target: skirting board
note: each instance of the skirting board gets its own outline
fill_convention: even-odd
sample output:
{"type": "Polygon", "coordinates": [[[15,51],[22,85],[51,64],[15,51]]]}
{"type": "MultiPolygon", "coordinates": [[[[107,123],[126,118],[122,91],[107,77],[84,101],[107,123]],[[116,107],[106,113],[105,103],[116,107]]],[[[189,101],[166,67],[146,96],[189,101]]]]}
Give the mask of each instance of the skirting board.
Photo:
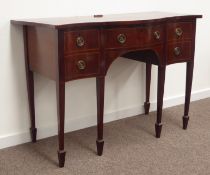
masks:
{"type": "MultiPolygon", "coordinates": [[[[143,104],[139,106],[136,106],[121,110],[113,112],[105,113],[104,120],[105,118],[105,123],[125,118],[145,113],[144,112],[143,104]]],[[[20,144],[27,143],[25,142],[30,142],[30,135],[29,130],[25,132],[12,134],[8,135],[0,136],[0,149],[13,146],[20,144]]],[[[93,126],[97,125],[96,124],[96,116],[87,116],[83,118],[82,118],[67,120],[65,124],[65,132],[68,132],[77,130],[93,126]]],[[[37,138],[39,139],[46,138],[52,136],[57,135],[57,125],[53,125],[43,128],[39,128],[37,127],[38,132],[37,133],[37,138]]],[[[164,108],[170,107],[182,104],[184,103],[184,94],[180,95],[167,98],[164,98],[164,108]]],[[[210,88],[206,89],[205,89],[197,91],[193,91],[191,97],[191,101],[195,101],[206,98],[210,97],[210,88]]],[[[150,111],[155,111],[156,109],[156,102],[151,102],[150,111]]]]}

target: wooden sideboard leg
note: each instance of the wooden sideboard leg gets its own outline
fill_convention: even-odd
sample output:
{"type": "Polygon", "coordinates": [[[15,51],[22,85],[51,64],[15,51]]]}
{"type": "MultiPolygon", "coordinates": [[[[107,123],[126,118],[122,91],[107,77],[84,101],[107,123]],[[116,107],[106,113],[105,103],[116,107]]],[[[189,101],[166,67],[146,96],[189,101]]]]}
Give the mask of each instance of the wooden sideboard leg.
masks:
{"type": "Polygon", "coordinates": [[[24,43],[25,61],[26,76],[27,86],[28,95],[29,109],[30,114],[31,126],[30,130],[32,142],[35,143],[36,141],[37,132],[37,128],[35,126],[35,113],[34,96],[34,80],[33,73],[30,69],[29,63],[28,46],[28,40],[27,27],[25,26],[23,27],[24,43]]]}
{"type": "Polygon", "coordinates": [[[25,74],[27,74],[26,78],[27,76],[27,85],[28,93],[29,109],[30,112],[31,126],[30,130],[32,142],[34,143],[36,142],[37,132],[37,128],[35,126],[35,112],[34,97],[34,83],[33,72],[28,70],[29,71],[25,74]]]}
{"type": "Polygon", "coordinates": [[[151,69],[152,65],[150,63],[146,63],[146,100],[144,104],[145,114],[145,115],[149,114],[150,104],[150,90],[151,76],[151,69]]]}
{"type": "Polygon", "coordinates": [[[57,103],[58,127],[58,134],[59,148],[58,153],[59,167],[64,167],[66,151],[65,153],[64,148],[64,128],[65,110],[65,82],[61,81],[57,81],[56,84],[57,103]]]}
{"type": "Polygon", "coordinates": [[[185,106],[184,110],[183,123],[183,129],[187,129],[187,127],[189,119],[189,108],[191,95],[192,83],[193,75],[194,61],[189,62],[187,63],[186,78],[186,85],[185,100],[185,106]]]}
{"type": "Polygon", "coordinates": [[[97,138],[96,142],[97,148],[97,153],[100,157],[102,155],[103,151],[104,142],[103,137],[103,124],[104,108],[104,91],[105,81],[105,77],[96,77],[96,81],[97,97],[97,138]]]}
{"type": "Polygon", "coordinates": [[[157,120],[155,125],[156,137],[156,138],[160,138],[162,127],[161,118],[162,120],[162,112],[163,100],[164,90],[165,76],[165,72],[166,66],[158,66],[158,81],[157,98],[157,120]]]}

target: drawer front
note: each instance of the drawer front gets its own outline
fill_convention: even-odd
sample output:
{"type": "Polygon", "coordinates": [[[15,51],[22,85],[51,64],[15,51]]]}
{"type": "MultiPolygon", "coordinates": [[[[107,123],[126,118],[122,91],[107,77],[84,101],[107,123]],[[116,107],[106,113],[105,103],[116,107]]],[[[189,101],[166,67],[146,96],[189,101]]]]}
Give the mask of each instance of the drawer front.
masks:
{"type": "Polygon", "coordinates": [[[138,46],[139,42],[139,38],[138,31],[136,28],[117,28],[113,29],[106,29],[104,33],[105,37],[104,38],[105,44],[105,48],[120,48],[133,47],[138,46]]]}
{"type": "Polygon", "coordinates": [[[165,38],[163,30],[164,27],[159,25],[158,26],[150,27],[145,27],[140,29],[141,31],[141,41],[143,45],[148,44],[154,44],[159,43],[164,41],[164,36],[165,38]]]}
{"type": "Polygon", "coordinates": [[[171,23],[167,24],[167,40],[170,41],[174,41],[185,40],[194,38],[195,28],[195,24],[192,22],[180,22],[178,23],[171,23]]]}
{"type": "Polygon", "coordinates": [[[167,57],[168,61],[166,62],[171,63],[178,62],[187,61],[191,60],[193,57],[193,49],[192,44],[190,41],[188,42],[172,43],[168,45],[168,59],[167,57]]]}
{"type": "Polygon", "coordinates": [[[100,42],[99,31],[97,30],[83,30],[79,31],[69,31],[64,33],[64,53],[66,54],[74,52],[89,51],[95,50],[99,49],[100,42]]]}
{"type": "Polygon", "coordinates": [[[90,77],[98,75],[100,71],[100,57],[99,53],[86,53],[82,54],[76,54],[65,57],[65,74],[66,80],[77,79],[77,78],[90,77]]]}

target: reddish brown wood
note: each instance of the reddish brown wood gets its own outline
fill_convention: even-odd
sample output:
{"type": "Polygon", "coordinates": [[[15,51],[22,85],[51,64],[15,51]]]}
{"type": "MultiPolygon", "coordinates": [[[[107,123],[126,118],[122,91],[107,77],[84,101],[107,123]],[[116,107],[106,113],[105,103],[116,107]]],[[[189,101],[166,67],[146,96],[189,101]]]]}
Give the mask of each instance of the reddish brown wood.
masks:
{"type": "Polygon", "coordinates": [[[150,102],[149,97],[150,99],[150,90],[151,76],[151,70],[152,66],[151,63],[146,63],[146,100],[144,104],[145,113],[146,115],[149,114],[150,102]]]}
{"type": "Polygon", "coordinates": [[[64,167],[65,161],[66,152],[64,151],[57,150],[59,151],[57,152],[58,154],[59,166],[60,168],[64,167]]]}
{"type": "Polygon", "coordinates": [[[60,80],[57,80],[56,85],[57,101],[58,125],[58,134],[59,148],[58,152],[59,162],[59,167],[63,167],[64,165],[65,159],[64,142],[64,125],[65,107],[65,82],[60,80]]]}
{"type": "Polygon", "coordinates": [[[102,18],[94,18],[94,15],[90,16],[84,16],[56,18],[46,18],[32,19],[12,20],[12,23],[15,24],[23,25],[32,26],[32,25],[59,29],[63,29],[87,27],[101,26],[105,27],[112,26],[118,27],[128,25],[141,25],[148,24],[156,22],[161,23],[171,21],[169,22],[178,21],[188,21],[193,20],[197,18],[202,18],[202,15],[190,15],[173,13],[159,12],[142,12],[140,13],[116,14],[110,15],[105,15],[104,14],[102,18]]]}
{"type": "Polygon", "coordinates": [[[30,69],[29,64],[29,60],[28,47],[28,33],[27,26],[24,26],[23,29],[24,40],[25,60],[26,78],[27,86],[28,95],[29,109],[29,110],[31,122],[31,126],[30,130],[32,142],[36,142],[37,130],[36,126],[35,125],[35,112],[34,95],[34,82],[33,73],[30,69]]]}
{"type": "Polygon", "coordinates": [[[167,40],[170,41],[176,41],[189,40],[193,38],[194,36],[195,25],[195,21],[193,22],[189,21],[191,22],[175,22],[167,24],[167,40]],[[183,32],[181,36],[177,36],[176,31],[177,28],[180,28],[182,31],[183,32]]]}
{"type": "Polygon", "coordinates": [[[137,28],[132,28],[128,27],[130,28],[120,28],[108,29],[104,31],[105,35],[104,37],[105,39],[105,48],[109,48],[116,49],[116,48],[137,47],[140,45],[140,30],[139,32],[137,28]],[[125,43],[120,43],[118,40],[118,35],[119,35],[121,34],[125,35],[126,39],[125,43]]]}
{"type": "Polygon", "coordinates": [[[80,53],[84,51],[86,52],[90,51],[94,51],[99,50],[100,37],[99,36],[99,30],[95,29],[90,29],[92,30],[80,30],[68,31],[64,33],[64,51],[65,55],[76,52],[80,52],[80,53]],[[84,45],[80,47],[77,44],[77,39],[78,37],[82,37],[84,40],[84,45]]]}
{"type": "Polygon", "coordinates": [[[194,59],[193,61],[186,63],[187,64],[186,77],[186,85],[185,100],[185,106],[183,120],[183,129],[187,129],[187,127],[189,119],[189,109],[191,94],[192,83],[193,77],[194,59]]]}
{"type": "Polygon", "coordinates": [[[162,117],[162,113],[163,99],[164,91],[165,75],[165,71],[166,67],[165,65],[163,66],[158,66],[158,81],[157,98],[157,118],[155,126],[156,133],[156,137],[159,138],[160,138],[162,127],[162,122],[161,124],[162,117]]]}
{"type": "Polygon", "coordinates": [[[147,63],[146,74],[146,92],[145,113],[149,113],[149,103],[151,71],[151,64],[158,65],[158,86],[157,109],[157,120],[155,125],[156,133],[156,137],[160,137],[162,126],[161,122],[163,101],[165,74],[166,65],[181,62],[187,62],[187,71],[185,109],[183,120],[183,128],[186,129],[189,117],[188,117],[192,79],[195,44],[195,38],[196,18],[203,17],[200,15],[180,15],[169,13],[154,12],[152,13],[143,13],[112,15],[103,15],[99,18],[89,17],[58,18],[42,19],[37,19],[14,21],[11,23],[24,25],[24,36],[27,84],[28,88],[29,107],[31,120],[31,127],[32,141],[36,141],[34,98],[33,72],[37,72],[56,81],[57,102],[58,116],[58,135],[59,147],[58,152],[59,166],[63,168],[66,154],[64,147],[65,91],[65,82],[77,79],[91,77],[96,77],[97,97],[97,129],[98,133],[96,142],[98,155],[102,155],[104,142],[103,139],[103,121],[105,76],[109,67],[116,58],[120,56],[133,60],[140,61],[147,63]],[[120,44],[117,38],[120,33],[126,35],[126,41],[120,44]],[[84,46],[77,46],[77,37],[83,37],[84,41],[84,46]],[[176,28],[181,28],[183,33],[178,38],[175,32],[176,28]],[[174,48],[180,47],[181,52],[178,56],[174,54],[174,48]],[[78,61],[83,61],[82,67],[78,68],[78,61]]]}
{"type": "Polygon", "coordinates": [[[53,29],[49,28],[37,27],[33,27],[29,26],[28,29],[28,43],[29,65],[31,70],[35,72],[37,72],[51,79],[56,80],[56,76],[57,56],[58,49],[57,47],[58,43],[57,36],[57,31],[53,29]]]}
{"type": "Polygon", "coordinates": [[[105,39],[105,48],[107,49],[126,48],[144,47],[147,45],[151,46],[163,42],[165,36],[163,33],[163,27],[162,25],[158,25],[152,24],[154,25],[141,27],[136,27],[118,28],[114,28],[108,29],[104,31],[105,35],[104,37],[105,39]],[[117,38],[119,34],[123,34],[126,36],[126,40],[125,43],[120,43],[117,38]],[[157,32],[159,36],[159,38],[156,37],[155,34],[157,32]]]}
{"type": "Polygon", "coordinates": [[[66,81],[74,79],[82,78],[87,77],[94,77],[98,75],[100,75],[100,53],[96,52],[92,52],[90,53],[86,53],[70,55],[65,57],[65,77],[66,81]],[[85,69],[79,69],[78,65],[77,65],[80,60],[84,61],[85,63],[85,69]]]}
{"type": "Polygon", "coordinates": [[[149,26],[151,25],[145,27],[141,27],[139,30],[141,31],[141,42],[143,47],[145,47],[147,45],[152,45],[159,44],[164,41],[165,36],[164,33],[164,27],[161,23],[161,25],[153,25],[149,26]],[[161,36],[158,38],[157,37],[156,39],[155,32],[159,32],[157,33],[161,36]]]}
{"type": "Polygon", "coordinates": [[[187,61],[191,61],[189,60],[193,59],[193,54],[194,50],[193,49],[193,45],[192,41],[189,41],[185,42],[173,42],[168,44],[168,58],[167,60],[169,64],[172,63],[187,61]],[[180,55],[175,55],[174,50],[176,47],[180,48],[180,55]]]}
{"type": "Polygon", "coordinates": [[[64,123],[65,117],[65,73],[64,69],[65,65],[64,58],[64,36],[63,32],[58,31],[58,52],[57,67],[56,76],[57,74],[56,83],[56,90],[57,104],[57,108],[58,126],[58,136],[59,146],[58,153],[59,163],[59,167],[63,167],[65,162],[65,153],[66,155],[64,148],[64,127],[65,121],[64,123]]]}
{"type": "Polygon", "coordinates": [[[120,56],[129,59],[133,59],[133,60],[145,62],[145,63],[149,61],[152,64],[158,65],[161,64],[165,64],[165,61],[163,55],[164,51],[162,43],[161,45],[157,44],[159,45],[154,45],[142,47],[136,48],[129,48],[114,50],[110,50],[105,52],[106,63],[105,72],[107,72],[107,71],[114,60],[115,60],[120,56]]]}
{"type": "Polygon", "coordinates": [[[96,77],[96,82],[97,98],[97,138],[96,142],[97,148],[97,153],[100,157],[102,155],[103,151],[104,142],[103,139],[103,123],[104,107],[104,91],[105,81],[105,77],[96,77]]]}
{"type": "MultiPolygon", "coordinates": [[[[191,95],[192,83],[193,77],[194,61],[195,42],[195,37],[192,38],[192,59],[191,61],[187,63],[186,76],[186,85],[185,100],[185,104],[183,120],[183,129],[185,129],[186,130],[188,125],[189,117],[189,108],[191,95]]],[[[194,23],[193,37],[194,36],[195,36],[196,32],[196,23],[194,23]]]]}

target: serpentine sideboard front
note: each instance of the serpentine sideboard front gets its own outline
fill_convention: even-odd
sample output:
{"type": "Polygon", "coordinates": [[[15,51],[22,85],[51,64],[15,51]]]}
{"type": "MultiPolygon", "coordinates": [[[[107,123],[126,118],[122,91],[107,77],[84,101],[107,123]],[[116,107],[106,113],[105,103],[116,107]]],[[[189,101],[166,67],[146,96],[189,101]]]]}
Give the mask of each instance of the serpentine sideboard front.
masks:
{"type": "MultiPolygon", "coordinates": [[[[64,137],[65,90],[65,82],[77,79],[92,77],[96,77],[97,97],[97,129],[98,133],[96,142],[98,155],[102,155],[104,142],[103,137],[104,94],[105,76],[109,67],[116,58],[120,56],[129,59],[144,62],[146,63],[146,99],[144,104],[145,110],[145,115],[149,113],[150,104],[149,99],[150,94],[151,66],[153,64],[158,66],[157,112],[157,118],[155,126],[156,138],[160,137],[162,126],[161,122],[163,101],[165,74],[166,65],[185,62],[187,66],[186,77],[186,85],[185,108],[183,118],[183,129],[187,128],[189,118],[188,114],[190,101],[193,72],[194,62],[195,38],[196,28],[196,19],[203,17],[200,15],[181,15],[172,13],[152,12],[146,12],[140,13],[112,15],[97,15],[85,17],[56,18],[15,20],[10,21],[14,24],[22,25],[24,33],[25,57],[25,61],[31,124],[30,132],[31,131],[32,142],[36,142],[36,138],[37,130],[35,124],[34,85],[33,72],[37,72],[52,79],[56,82],[58,120],[58,134],[59,148],[58,152],[59,166],[63,167],[65,162],[64,137]]],[[[175,82],[179,81],[176,78],[175,82]]]]}

